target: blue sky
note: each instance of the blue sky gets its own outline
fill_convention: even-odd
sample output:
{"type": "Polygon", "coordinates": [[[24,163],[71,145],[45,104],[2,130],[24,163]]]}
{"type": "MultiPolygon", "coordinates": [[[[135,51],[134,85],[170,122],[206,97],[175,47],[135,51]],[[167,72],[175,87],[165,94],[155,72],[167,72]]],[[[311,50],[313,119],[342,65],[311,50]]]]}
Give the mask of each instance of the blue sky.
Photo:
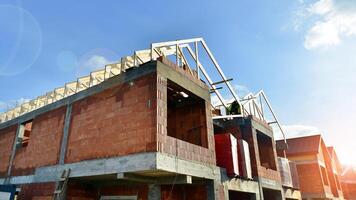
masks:
{"type": "Polygon", "coordinates": [[[119,60],[121,56],[130,55],[135,50],[148,48],[151,42],[155,42],[198,37],[203,37],[226,73],[235,79],[233,83],[242,94],[251,91],[256,92],[262,89],[267,93],[279,118],[290,137],[319,132],[323,134],[327,144],[334,145],[342,161],[356,164],[356,158],[349,158],[349,151],[353,150],[355,138],[353,125],[356,118],[356,95],[354,91],[356,84],[356,61],[354,53],[356,49],[356,2],[343,0],[290,0],[260,1],[255,0],[213,1],[143,1],[138,0],[134,1],[74,1],[64,0],[55,2],[34,0],[30,1],[0,0],[0,111],[4,111],[9,104],[26,99],[31,99],[89,72],[104,63],[119,60]]]}

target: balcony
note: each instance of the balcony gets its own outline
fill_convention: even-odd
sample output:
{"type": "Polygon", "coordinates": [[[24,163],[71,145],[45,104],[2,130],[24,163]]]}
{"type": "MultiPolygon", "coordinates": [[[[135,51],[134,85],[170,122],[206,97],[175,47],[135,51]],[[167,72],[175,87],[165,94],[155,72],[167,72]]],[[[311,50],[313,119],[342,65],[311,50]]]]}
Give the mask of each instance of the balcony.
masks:
{"type": "Polygon", "coordinates": [[[298,189],[300,188],[299,183],[298,174],[297,170],[296,165],[294,162],[290,161],[286,158],[278,157],[278,162],[280,174],[281,175],[282,185],[285,187],[296,189],[298,189]]]}

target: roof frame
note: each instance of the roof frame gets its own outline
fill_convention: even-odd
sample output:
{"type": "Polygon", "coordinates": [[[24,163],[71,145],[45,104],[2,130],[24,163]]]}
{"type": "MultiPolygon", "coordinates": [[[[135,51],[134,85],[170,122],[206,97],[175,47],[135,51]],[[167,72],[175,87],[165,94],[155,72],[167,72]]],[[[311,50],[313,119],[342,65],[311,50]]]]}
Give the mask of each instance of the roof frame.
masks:
{"type": "Polygon", "coordinates": [[[201,38],[195,38],[191,39],[155,43],[152,43],[149,49],[134,51],[134,55],[122,57],[119,63],[114,63],[106,65],[103,69],[91,72],[88,76],[79,77],[76,81],[67,83],[62,87],[57,88],[29,102],[26,102],[4,113],[0,113],[0,124],[42,107],[77,93],[81,91],[99,84],[112,77],[120,74],[133,67],[137,67],[141,64],[154,60],[162,56],[166,57],[171,56],[175,56],[175,61],[178,66],[186,65],[190,73],[200,79],[201,76],[207,80],[210,91],[216,95],[222,106],[226,108],[229,105],[220,91],[223,87],[217,87],[217,85],[223,84],[227,92],[227,96],[231,96],[242,108],[242,113],[237,115],[217,116],[213,118],[228,118],[241,117],[253,115],[265,122],[265,110],[262,103],[266,104],[268,109],[272,114],[274,121],[266,123],[272,124],[276,123],[285,138],[283,130],[266,96],[262,90],[255,95],[251,93],[244,98],[240,100],[237,93],[230,83],[231,79],[227,78],[205,41],[201,38]],[[212,68],[221,80],[214,82],[208,72],[206,66],[203,65],[200,59],[201,53],[205,53],[210,61],[212,68]],[[195,68],[191,68],[187,58],[191,58],[194,62],[195,68]],[[198,48],[200,44],[203,48],[198,48]]]}

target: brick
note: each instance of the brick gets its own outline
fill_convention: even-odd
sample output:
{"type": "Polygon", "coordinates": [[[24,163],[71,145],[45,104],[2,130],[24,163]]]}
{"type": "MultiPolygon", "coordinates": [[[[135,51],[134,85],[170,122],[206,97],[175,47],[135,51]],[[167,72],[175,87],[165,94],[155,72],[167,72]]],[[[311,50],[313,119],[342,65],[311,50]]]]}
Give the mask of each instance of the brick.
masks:
{"type": "Polygon", "coordinates": [[[0,130],[0,170],[0,176],[5,176],[9,165],[10,157],[12,152],[12,148],[16,134],[16,132],[17,126],[11,126],[4,129],[0,130]]]}
{"type": "Polygon", "coordinates": [[[13,164],[13,168],[12,175],[24,175],[33,173],[34,169],[41,166],[52,165],[58,163],[60,147],[61,140],[63,132],[64,120],[66,110],[65,106],[60,108],[56,109],[38,116],[32,121],[32,129],[29,140],[28,146],[20,148],[16,152],[13,164]]]}
{"type": "Polygon", "coordinates": [[[319,165],[317,163],[313,163],[311,164],[299,164],[297,165],[298,177],[299,175],[300,189],[305,193],[324,193],[324,187],[320,173],[319,169],[319,165]]]}
{"type": "Polygon", "coordinates": [[[17,199],[22,200],[34,199],[43,200],[52,199],[53,191],[54,193],[55,183],[37,183],[35,184],[26,184],[21,186],[21,191],[20,191],[17,199]]]}
{"type": "Polygon", "coordinates": [[[148,106],[148,102],[156,96],[155,91],[156,76],[154,73],[134,80],[132,86],[127,82],[104,91],[100,93],[86,98],[73,104],[73,108],[71,126],[69,136],[68,147],[71,151],[66,154],[66,163],[76,162],[82,160],[94,159],[96,158],[117,156],[148,151],[152,151],[156,149],[155,144],[156,144],[154,135],[157,133],[155,116],[157,111],[148,106]],[[95,145],[97,148],[90,148],[95,145]]]}

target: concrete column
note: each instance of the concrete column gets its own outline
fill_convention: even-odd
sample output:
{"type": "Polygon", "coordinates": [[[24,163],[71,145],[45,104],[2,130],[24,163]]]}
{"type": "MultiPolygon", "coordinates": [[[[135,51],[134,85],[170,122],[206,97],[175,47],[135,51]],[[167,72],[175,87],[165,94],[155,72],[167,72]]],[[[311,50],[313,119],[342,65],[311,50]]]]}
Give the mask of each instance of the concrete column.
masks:
{"type": "MultiPolygon", "coordinates": [[[[17,142],[19,134],[24,131],[24,126],[19,123],[18,124],[18,125],[15,137],[13,144],[12,151],[10,158],[9,164],[7,172],[7,177],[10,177],[13,163],[15,157],[17,146],[17,142]]],[[[5,183],[7,183],[9,179],[7,179],[6,178],[5,183]]]]}
{"type": "Polygon", "coordinates": [[[219,199],[219,189],[220,183],[218,181],[214,180],[209,180],[206,185],[207,191],[207,199],[210,200],[222,200],[224,199],[219,199]]]}
{"type": "Polygon", "coordinates": [[[256,195],[257,199],[264,200],[263,191],[263,190],[260,178],[258,178],[259,190],[259,196],[256,195]]]}
{"type": "Polygon", "coordinates": [[[222,184],[222,185],[224,188],[223,187],[224,193],[224,200],[229,200],[229,192],[228,187],[222,184]]]}
{"type": "Polygon", "coordinates": [[[161,186],[156,184],[149,184],[148,187],[148,200],[161,200],[161,186]]]}
{"type": "Polygon", "coordinates": [[[68,139],[69,130],[71,118],[72,106],[72,104],[71,104],[67,105],[67,106],[65,118],[64,125],[63,134],[61,142],[60,154],[59,159],[59,164],[64,164],[67,147],[68,139]]]}

